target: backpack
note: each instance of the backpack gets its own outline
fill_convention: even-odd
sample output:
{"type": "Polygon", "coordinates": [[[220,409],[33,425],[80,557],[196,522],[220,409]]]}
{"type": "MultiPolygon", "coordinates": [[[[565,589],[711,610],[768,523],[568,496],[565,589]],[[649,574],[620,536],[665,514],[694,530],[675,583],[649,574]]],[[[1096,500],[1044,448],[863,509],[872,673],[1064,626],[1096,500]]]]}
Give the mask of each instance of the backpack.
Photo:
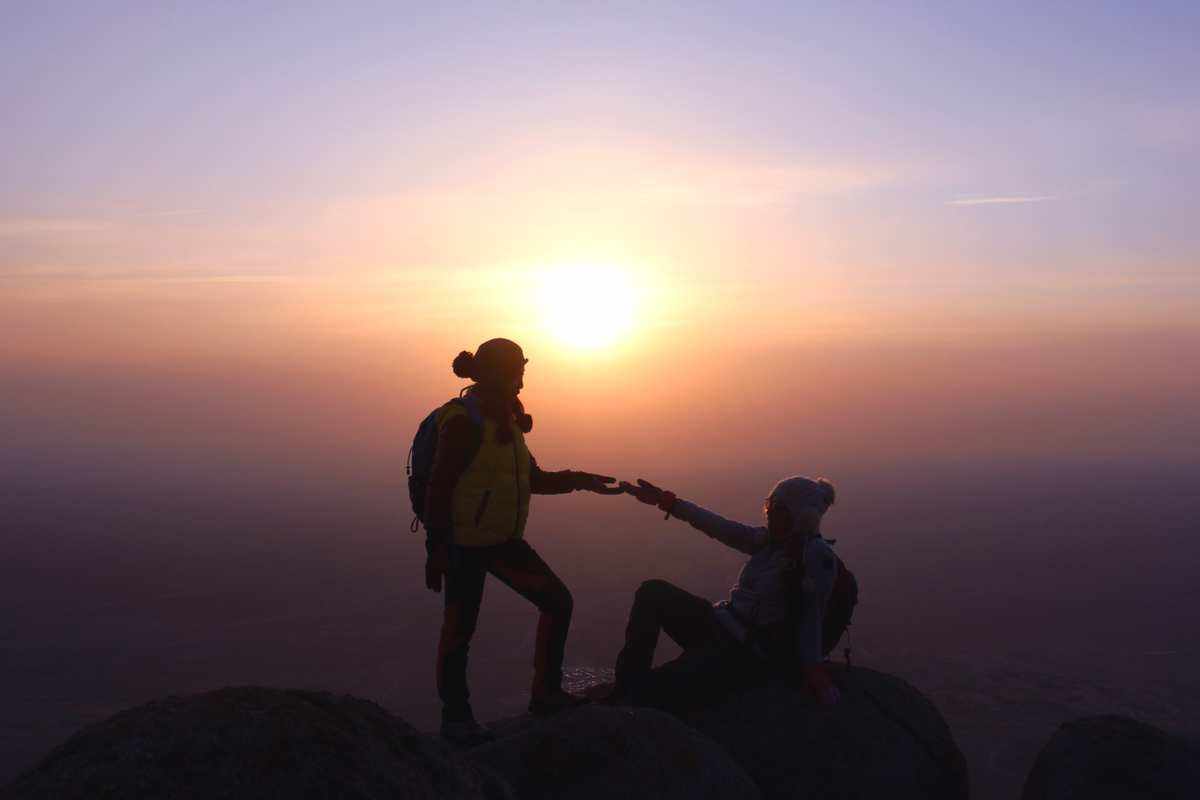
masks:
{"type": "MultiPolygon", "coordinates": [[[[427,489],[434,462],[438,437],[438,417],[439,407],[428,414],[419,425],[408,454],[406,465],[409,495],[414,517],[410,526],[410,531],[416,533],[418,526],[425,523],[424,510],[427,489]]],[[[482,415],[477,403],[470,396],[466,398],[457,398],[449,401],[464,406],[468,416],[482,435],[482,415]]]]}
{"type": "MultiPolygon", "coordinates": [[[[859,589],[856,577],[846,566],[842,559],[838,556],[837,561],[838,572],[833,584],[827,603],[822,628],[822,654],[828,656],[848,629],[858,598],[859,589]]],[[[845,651],[847,663],[850,659],[850,648],[848,644],[845,651]]]]}
{"type": "MultiPolygon", "coordinates": [[[[837,554],[833,560],[838,570],[834,578],[821,622],[821,656],[828,656],[850,628],[850,621],[858,602],[858,580],[837,554]]],[[[778,660],[780,664],[791,664],[790,659],[796,650],[797,623],[804,609],[804,570],[801,568],[790,572],[791,578],[786,584],[787,614],[773,633],[747,624],[752,638],[756,633],[765,635],[767,639],[753,645],[763,644],[767,647],[760,654],[778,660]]],[[[846,663],[850,665],[850,646],[846,647],[846,663]]],[[[832,546],[833,540],[827,540],[832,546]]]]}

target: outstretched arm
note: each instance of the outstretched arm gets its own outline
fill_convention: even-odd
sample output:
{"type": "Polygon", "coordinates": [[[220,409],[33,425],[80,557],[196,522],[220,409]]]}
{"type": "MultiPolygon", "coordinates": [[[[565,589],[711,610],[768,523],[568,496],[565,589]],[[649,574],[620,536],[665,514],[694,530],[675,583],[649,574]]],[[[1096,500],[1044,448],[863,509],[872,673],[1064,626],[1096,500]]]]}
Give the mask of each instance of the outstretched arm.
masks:
{"type": "Polygon", "coordinates": [[[746,525],[723,517],[694,503],[677,499],[671,510],[671,514],[688,523],[693,527],[727,546],[744,553],[752,555],[762,549],[767,543],[767,532],[765,528],[746,525]]]}
{"type": "Polygon", "coordinates": [[[605,485],[614,482],[617,478],[572,470],[548,471],[542,470],[531,454],[531,472],[530,476],[531,492],[537,494],[562,494],[577,490],[588,490],[604,494],[622,493],[620,488],[605,485]]]}
{"type": "Polygon", "coordinates": [[[767,532],[765,528],[750,526],[727,519],[696,504],[675,497],[674,493],[666,492],[639,478],[637,487],[623,481],[620,487],[644,503],[657,505],[667,512],[668,516],[675,516],[714,539],[738,551],[752,555],[762,549],[767,544],[767,532]]]}

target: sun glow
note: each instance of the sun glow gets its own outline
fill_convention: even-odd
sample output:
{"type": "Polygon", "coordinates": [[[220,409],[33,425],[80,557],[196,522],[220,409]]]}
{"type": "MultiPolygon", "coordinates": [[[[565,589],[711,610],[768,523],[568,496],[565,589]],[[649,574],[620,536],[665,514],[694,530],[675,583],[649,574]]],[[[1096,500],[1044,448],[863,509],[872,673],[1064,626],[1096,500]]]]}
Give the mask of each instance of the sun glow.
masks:
{"type": "Polygon", "coordinates": [[[553,269],[542,276],[539,301],[540,311],[547,329],[559,341],[572,347],[593,349],[612,345],[628,334],[634,325],[637,302],[635,288],[627,273],[617,268],[606,266],[576,265],[553,269]]]}

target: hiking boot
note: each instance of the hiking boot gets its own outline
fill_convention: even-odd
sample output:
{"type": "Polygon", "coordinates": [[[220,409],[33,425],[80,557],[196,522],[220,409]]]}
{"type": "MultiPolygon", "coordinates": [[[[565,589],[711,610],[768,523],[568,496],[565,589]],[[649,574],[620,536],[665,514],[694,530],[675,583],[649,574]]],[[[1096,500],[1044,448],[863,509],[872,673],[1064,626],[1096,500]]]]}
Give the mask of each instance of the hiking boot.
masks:
{"type": "Polygon", "coordinates": [[[495,740],[495,736],[492,732],[480,724],[471,716],[464,719],[447,719],[443,717],[440,732],[441,737],[454,746],[462,748],[469,748],[495,740]]]}
{"type": "Polygon", "coordinates": [[[548,716],[589,703],[588,698],[572,694],[560,689],[551,691],[533,696],[529,705],[529,712],[535,716],[548,716]]]}
{"type": "Polygon", "coordinates": [[[610,706],[631,706],[636,705],[633,693],[626,687],[617,685],[613,685],[608,687],[597,696],[591,698],[593,702],[599,705],[610,706]]]}

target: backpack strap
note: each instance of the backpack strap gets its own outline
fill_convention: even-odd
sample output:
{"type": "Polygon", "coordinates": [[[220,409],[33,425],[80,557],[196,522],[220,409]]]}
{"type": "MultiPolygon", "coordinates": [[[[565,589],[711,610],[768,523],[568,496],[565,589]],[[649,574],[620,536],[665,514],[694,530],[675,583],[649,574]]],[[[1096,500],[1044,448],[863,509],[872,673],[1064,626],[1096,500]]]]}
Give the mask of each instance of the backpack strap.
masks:
{"type": "Polygon", "coordinates": [[[464,397],[458,398],[450,402],[456,402],[464,407],[468,416],[475,424],[478,428],[482,429],[483,425],[483,418],[481,405],[476,397],[472,394],[469,394],[464,397]]]}
{"type": "Polygon", "coordinates": [[[481,405],[478,399],[469,393],[464,397],[455,398],[449,402],[462,407],[465,411],[467,417],[474,425],[476,436],[473,447],[476,454],[482,444],[484,432],[484,420],[481,405]]]}
{"type": "MultiPolygon", "coordinates": [[[[458,414],[457,409],[461,409],[465,416],[481,431],[484,425],[484,420],[479,402],[474,398],[468,396],[450,399],[442,408],[449,406],[454,407],[454,410],[450,410],[444,413],[451,414],[458,414]]],[[[439,427],[445,420],[445,416],[439,415],[439,427]]]]}

